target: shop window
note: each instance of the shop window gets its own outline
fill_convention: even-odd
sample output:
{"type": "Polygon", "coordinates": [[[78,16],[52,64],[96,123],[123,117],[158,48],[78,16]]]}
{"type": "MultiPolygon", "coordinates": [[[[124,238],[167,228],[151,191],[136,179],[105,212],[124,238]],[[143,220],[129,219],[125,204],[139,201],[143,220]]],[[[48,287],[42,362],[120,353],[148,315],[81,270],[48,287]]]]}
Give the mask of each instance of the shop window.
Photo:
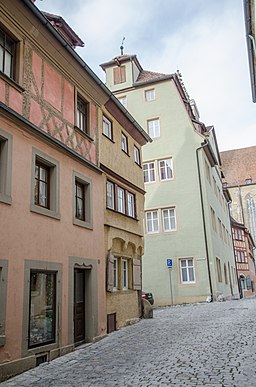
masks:
{"type": "Polygon", "coordinates": [[[49,344],[55,342],[56,330],[56,273],[48,271],[37,271],[31,270],[30,275],[30,289],[29,294],[30,298],[29,311],[29,333],[28,331],[29,348],[37,346],[49,344]]]}

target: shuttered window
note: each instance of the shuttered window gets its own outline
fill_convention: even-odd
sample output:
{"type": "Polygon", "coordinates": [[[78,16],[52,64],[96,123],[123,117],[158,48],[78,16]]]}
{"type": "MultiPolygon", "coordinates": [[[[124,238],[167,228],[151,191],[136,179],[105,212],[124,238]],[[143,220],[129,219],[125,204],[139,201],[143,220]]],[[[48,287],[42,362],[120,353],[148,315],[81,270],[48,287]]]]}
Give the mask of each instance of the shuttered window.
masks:
{"type": "Polygon", "coordinates": [[[126,75],[125,66],[123,65],[124,66],[120,66],[113,69],[114,79],[114,84],[118,84],[126,82],[126,75]]]}

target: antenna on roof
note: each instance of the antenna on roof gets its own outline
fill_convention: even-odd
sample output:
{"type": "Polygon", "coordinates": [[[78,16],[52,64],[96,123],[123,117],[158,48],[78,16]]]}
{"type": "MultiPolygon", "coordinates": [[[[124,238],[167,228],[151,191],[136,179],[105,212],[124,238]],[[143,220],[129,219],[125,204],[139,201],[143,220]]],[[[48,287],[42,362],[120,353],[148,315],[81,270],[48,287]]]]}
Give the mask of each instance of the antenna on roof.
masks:
{"type": "Polygon", "coordinates": [[[122,42],[120,47],[121,53],[121,55],[123,55],[123,51],[124,47],[123,45],[125,38],[126,37],[123,37],[122,42]]]}

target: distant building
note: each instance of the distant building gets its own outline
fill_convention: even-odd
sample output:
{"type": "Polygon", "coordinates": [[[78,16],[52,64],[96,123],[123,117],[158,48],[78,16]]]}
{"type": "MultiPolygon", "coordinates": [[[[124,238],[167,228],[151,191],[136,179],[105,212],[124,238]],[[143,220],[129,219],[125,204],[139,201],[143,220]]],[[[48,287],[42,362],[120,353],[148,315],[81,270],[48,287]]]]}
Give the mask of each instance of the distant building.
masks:
{"type": "Polygon", "coordinates": [[[255,104],[256,100],[256,29],[256,25],[255,0],[244,0],[244,8],[245,26],[246,38],[248,55],[251,86],[252,95],[252,99],[255,104]]]}
{"type": "Polygon", "coordinates": [[[234,244],[236,260],[236,264],[240,285],[241,297],[255,296],[255,281],[256,277],[255,268],[255,261],[253,252],[255,245],[253,240],[247,228],[243,224],[239,223],[232,219],[232,228],[234,244]]]}
{"type": "Polygon", "coordinates": [[[223,183],[225,187],[229,190],[232,200],[230,207],[232,217],[238,222],[244,224],[249,230],[254,242],[256,241],[256,146],[249,147],[221,152],[222,169],[224,174],[223,183]]]}
{"type": "Polygon", "coordinates": [[[145,253],[143,259],[143,290],[153,292],[157,306],[200,301],[205,301],[209,295],[215,300],[220,295],[227,299],[238,295],[233,246],[231,242],[231,229],[227,201],[231,198],[222,189],[221,165],[214,128],[206,126],[199,121],[199,115],[195,102],[190,100],[181,79],[180,74],[162,74],[144,70],[135,55],[121,55],[108,62],[101,65],[106,74],[106,84],[114,93],[119,100],[132,114],[154,141],[143,148],[143,166],[146,195],[145,208],[145,253]],[[172,269],[167,269],[167,259],[172,259],[172,269]]]}

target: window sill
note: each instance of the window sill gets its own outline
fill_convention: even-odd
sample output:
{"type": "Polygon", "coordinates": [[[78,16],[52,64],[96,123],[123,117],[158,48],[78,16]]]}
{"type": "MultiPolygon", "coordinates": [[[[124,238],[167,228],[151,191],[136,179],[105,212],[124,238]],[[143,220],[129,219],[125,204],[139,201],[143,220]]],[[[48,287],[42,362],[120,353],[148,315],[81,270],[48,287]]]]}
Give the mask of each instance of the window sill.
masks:
{"type": "Polygon", "coordinates": [[[33,204],[30,208],[31,212],[34,212],[39,214],[42,215],[53,218],[59,220],[60,220],[60,213],[55,211],[38,206],[37,206],[33,204]]]}
{"type": "Polygon", "coordinates": [[[107,134],[102,133],[102,135],[114,144],[115,144],[115,141],[111,138],[106,135],[107,134]]]}
{"type": "Polygon", "coordinates": [[[142,169],[142,165],[138,163],[135,161],[135,163],[138,167],[142,169]]]}
{"type": "Polygon", "coordinates": [[[126,156],[130,157],[129,153],[125,151],[122,149],[121,150],[126,156]]]}
{"type": "Polygon", "coordinates": [[[139,221],[139,219],[135,217],[130,216],[124,213],[118,211],[114,209],[107,207],[106,208],[106,209],[114,212],[114,213],[119,214],[126,217],[127,218],[128,218],[132,220],[139,221]]]}
{"type": "Polygon", "coordinates": [[[94,140],[90,135],[83,131],[78,127],[75,125],[74,127],[75,131],[83,136],[90,141],[93,142],[94,140]]]}
{"type": "Polygon", "coordinates": [[[80,227],[92,230],[93,228],[92,222],[88,222],[80,220],[76,218],[73,218],[73,224],[80,227]]]}
{"type": "Polygon", "coordinates": [[[0,193],[0,202],[10,205],[12,204],[12,197],[8,195],[0,193]]]}
{"type": "Polygon", "coordinates": [[[18,91],[21,93],[25,92],[25,89],[21,86],[15,81],[2,72],[0,70],[0,78],[2,79],[17,90],[18,91]]]}

